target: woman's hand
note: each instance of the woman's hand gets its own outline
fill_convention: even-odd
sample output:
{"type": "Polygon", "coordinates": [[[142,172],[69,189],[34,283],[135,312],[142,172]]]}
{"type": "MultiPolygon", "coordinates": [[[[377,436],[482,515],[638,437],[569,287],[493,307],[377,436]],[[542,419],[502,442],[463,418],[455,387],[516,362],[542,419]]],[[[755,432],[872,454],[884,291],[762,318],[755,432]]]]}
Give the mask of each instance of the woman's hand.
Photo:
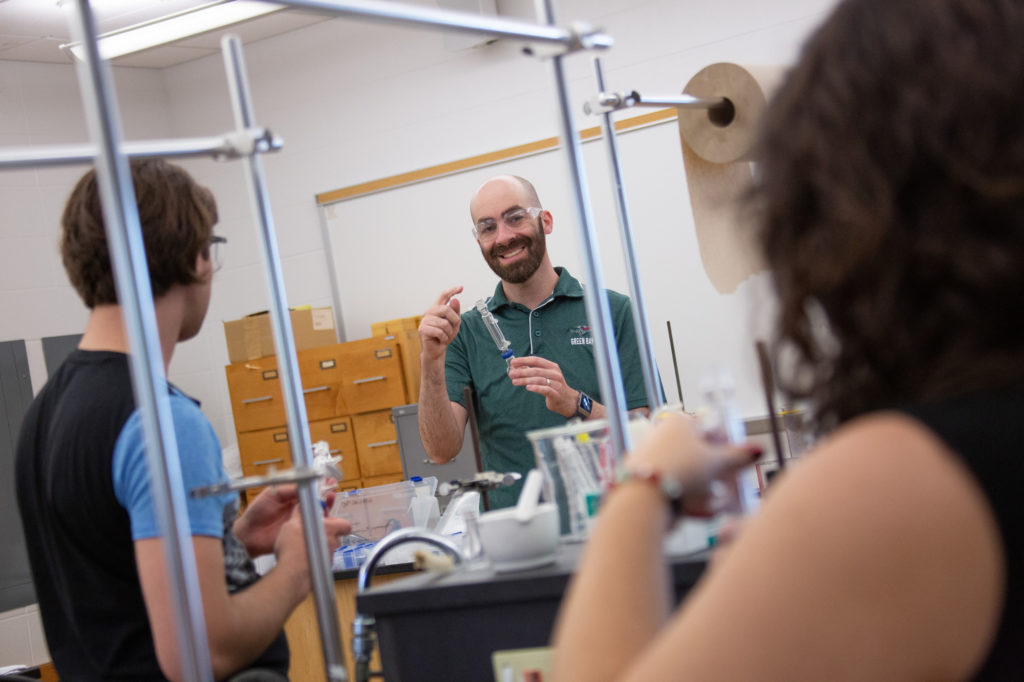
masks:
{"type": "Polygon", "coordinates": [[[683,486],[685,512],[697,516],[709,516],[718,512],[723,506],[735,501],[735,474],[755,461],[763,451],[757,445],[710,444],[701,436],[698,421],[690,416],[676,413],[666,413],[658,417],[652,429],[627,457],[625,464],[628,471],[649,471],[678,482],[683,486]]]}

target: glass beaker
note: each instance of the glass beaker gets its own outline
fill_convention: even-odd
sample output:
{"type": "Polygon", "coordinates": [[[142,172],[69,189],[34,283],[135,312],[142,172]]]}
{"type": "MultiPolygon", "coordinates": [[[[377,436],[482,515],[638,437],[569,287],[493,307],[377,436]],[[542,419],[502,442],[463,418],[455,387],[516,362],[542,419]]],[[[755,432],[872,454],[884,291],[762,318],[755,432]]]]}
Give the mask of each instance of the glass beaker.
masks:
{"type": "Polygon", "coordinates": [[[564,539],[582,540],[587,537],[591,519],[596,513],[600,496],[614,477],[616,461],[610,450],[608,425],[606,420],[592,420],[530,432],[526,435],[533,445],[537,466],[544,476],[542,500],[556,502],[559,512],[560,533],[564,539]]]}

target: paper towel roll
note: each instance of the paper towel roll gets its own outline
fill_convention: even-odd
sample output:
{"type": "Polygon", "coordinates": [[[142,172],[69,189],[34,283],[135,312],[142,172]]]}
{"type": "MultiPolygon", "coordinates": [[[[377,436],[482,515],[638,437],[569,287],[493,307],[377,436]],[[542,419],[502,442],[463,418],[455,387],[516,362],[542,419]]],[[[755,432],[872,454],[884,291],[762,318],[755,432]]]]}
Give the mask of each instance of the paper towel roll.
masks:
{"type": "Polygon", "coordinates": [[[684,93],[701,97],[725,97],[732,106],[732,117],[719,110],[679,109],[678,121],[688,186],[702,262],[710,280],[719,293],[732,293],[744,279],[764,268],[750,226],[741,224],[738,200],[750,186],[753,176],[749,155],[756,139],[758,122],[770,95],[780,81],[783,72],[780,67],[748,67],[725,62],[709,65],[696,74],[685,87],[684,93]]]}

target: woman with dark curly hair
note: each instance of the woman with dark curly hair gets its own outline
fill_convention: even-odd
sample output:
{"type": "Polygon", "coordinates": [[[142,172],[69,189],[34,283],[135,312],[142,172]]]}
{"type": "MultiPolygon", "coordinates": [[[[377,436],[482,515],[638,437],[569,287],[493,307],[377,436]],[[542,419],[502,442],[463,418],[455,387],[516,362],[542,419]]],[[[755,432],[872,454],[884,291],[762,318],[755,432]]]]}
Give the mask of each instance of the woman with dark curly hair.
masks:
{"type": "Polygon", "coordinates": [[[778,343],[788,393],[811,400],[823,439],[814,452],[780,479],[754,518],[677,611],[672,614],[660,538],[673,519],[657,484],[668,478],[695,492],[749,461],[746,451],[715,449],[701,441],[687,418],[664,419],[626,461],[631,476],[609,495],[559,619],[556,635],[556,677],[561,680],[782,680],[1019,679],[1024,669],[1024,529],[1016,494],[1024,484],[1024,325],[1019,320],[1024,292],[1024,49],[1024,3],[1020,0],[845,0],[811,39],[764,117],[761,150],[761,182],[755,195],[760,240],[779,300],[778,343]]]}

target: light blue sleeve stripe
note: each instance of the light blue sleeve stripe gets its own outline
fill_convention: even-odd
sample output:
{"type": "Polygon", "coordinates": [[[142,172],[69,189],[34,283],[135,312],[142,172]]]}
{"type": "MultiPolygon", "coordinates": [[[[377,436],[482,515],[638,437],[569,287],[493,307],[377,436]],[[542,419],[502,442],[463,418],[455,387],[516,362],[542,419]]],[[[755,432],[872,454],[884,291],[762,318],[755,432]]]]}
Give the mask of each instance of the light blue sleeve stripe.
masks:
{"type": "MultiPolygon", "coordinates": [[[[170,403],[186,492],[187,508],[192,535],[223,537],[223,508],[235,498],[232,494],[198,499],[188,496],[187,490],[229,480],[222,465],[220,444],[212,426],[195,403],[179,393],[172,392],[170,403]]],[[[140,412],[136,410],[126,423],[115,445],[113,461],[113,482],[116,498],[129,513],[133,540],[137,540],[159,537],[161,533],[156,517],[150,487],[140,412]]]]}

